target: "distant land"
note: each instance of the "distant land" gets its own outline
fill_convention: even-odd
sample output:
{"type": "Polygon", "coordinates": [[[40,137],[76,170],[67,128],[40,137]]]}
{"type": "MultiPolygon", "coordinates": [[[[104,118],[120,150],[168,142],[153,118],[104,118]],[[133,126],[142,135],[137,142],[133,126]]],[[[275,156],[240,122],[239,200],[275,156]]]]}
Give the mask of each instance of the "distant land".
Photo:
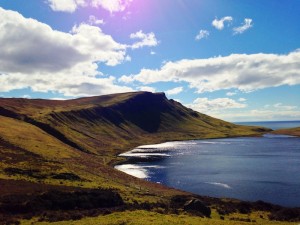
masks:
{"type": "Polygon", "coordinates": [[[300,127],[295,127],[297,128],[282,129],[277,130],[272,132],[272,133],[277,134],[289,135],[296,136],[300,137],[300,127]]]}
{"type": "Polygon", "coordinates": [[[261,121],[243,122],[233,122],[236,124],[250,126],[260,126],[269,128],[273,130],[286,129],[298,127],[300,127],[300,121],[295,120],[297,121],[291,120],[293,121],[261,121]]]}
{"type": "MultiPolygon", "coordinates": [[[[0,98],[0,221],[11,224],[21,220],[26,224],[35,223],[39,221],[54,222],[76,220],[76,224],[110,224],[106,221],[124,225],[126,218],[136,218],[134,224],[146,224],[155,216],[162,224],[168,222],[172,224],[182,223],[195,224],[203,223],[224,224],[224,219],[230,224],[241,224],[249,222],[260,224],[274,224],[273,220],[283,221],[300,221],[300,208],[290,209],[259,201],[253,203],[230,199],[220,199],[195,195],[138,179],[113,169],[113,165],[124,160],[118,155],[140,145],[159,143],[167,141],[250,136],[259,136],[272,130],[263,127],[238,125],[223,121],[197,112],[185,107],[178,102],[167,99],[164,93],[133,92],[68,100],[44,100],[40,99],[0,98]]],[[[299,135],[299,129],[287,131],[299,135]]],[[[287,222],[275,224],[288,224],[287,222]]]]}

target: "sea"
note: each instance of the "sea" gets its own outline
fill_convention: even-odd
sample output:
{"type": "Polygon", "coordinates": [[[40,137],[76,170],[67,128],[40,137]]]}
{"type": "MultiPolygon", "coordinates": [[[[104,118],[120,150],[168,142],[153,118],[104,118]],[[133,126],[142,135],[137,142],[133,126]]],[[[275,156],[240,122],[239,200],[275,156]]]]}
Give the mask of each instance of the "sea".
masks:
{"type": "MultiPolygon", "coordinates": [[[[290,207],[300,207],[300,138],[286,135],[279,135],[267,134],[262,137],[249,137],[218,139],[183,141],[168,142],[154,145],[147,145],[141,146],[120,155],[130,160],[124,164],[116,166],[116,169],[137,177],[143,179],[186,191],[201,195],[215,197],[234,198],[249,201],[254,201],[261,200],[275,204],[290,207]]],[[[274,129],[288,128],[300,126],[300,121],[291,121],[287,122],[247,122],[238,124],[262,126],[274,129]]]]}
{"type": "Polygon", "coordinates": [[[300,121],[260,121],[258,122],[236,122],[235,124],[251,126],[260,126],[269,128],[273,130],[282,129],[297,127],[300,127],[300,121]]]}

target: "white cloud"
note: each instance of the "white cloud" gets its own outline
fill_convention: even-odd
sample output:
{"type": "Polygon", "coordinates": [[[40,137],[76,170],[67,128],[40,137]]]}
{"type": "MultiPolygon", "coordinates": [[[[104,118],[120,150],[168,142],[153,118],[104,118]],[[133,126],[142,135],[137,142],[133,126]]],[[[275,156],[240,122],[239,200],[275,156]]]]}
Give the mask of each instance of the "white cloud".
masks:
{"type": "Polygon", "coordinates": [[[223,57],[217,57],[205,59],[195,59],[191,60],[185,59],[174,62],[167,62],[159,69],[149,70],[151,69],[142,69],[139,74],[120,77],[120,81],[127,82],[132,82],[136,81],[145,84],[160,82],[178,82],[183,81],[188,83],[191,88],[195,88],[198,93],[209,92],[220,90],[236,89],[241,91],[248,92],[269,87],[275,87],[283,85],[295,85],[300,84],[300,50],[295,51],[285,55],[269,54],[263,54],[263,53],[247,55],[248,54],[234,54],[223,57]]]}
{"type": "Polygon", "coordinates": [[[130,34],[130,38],[139,40],[139,41],[135,43],[130,47],[134,49],[145,47],[143,46],[150,46],[148,47],[157,46],[159,42],[158,41],[156,38],[154,33],[153,32],[147,33],[145,33],[141,30],[135,33],[130,34]]]}
{"type": "Polygon", "coordinates": [[[237,101],[243,102],[247,101],[247,99],[243,98],[239,98],[239,100],[237,101]]]}
{"type": "Polygon", "coordinates": [[[115,84],[115,77],[101,78],[91,77],[80,74],[81,70],[78,74],[74,69],[74,73],[72,75],[64,73],[44,74],[45,78],[39,74],[35,75],[23,74],[9,74],[0,76],[0,92],[5,92],[18,89],[29,88],[34,92],[53,92],[61,94],[72,97],[77,96],[88,96],[108,94],[117,93],[129,92],[134,91],[133,89],[128,87],[115,84]]]}
{"type": "Polygon", "coordinates": [[[90,25],[100,25],[104,24],[104,20],[103,19],[99,19],[94,16],[95,15],[90,15],[89,17],[89,21],[88,21],[90,25]]]}
{"type": "Polygon", "coordinates": [[[82,24],[73,28],[71,33],[67,33],[56,31],[49,26],[32,19],[27,19],[18,13],[0,8],[0,41],[1,45],[0,58],[0,91],[4,92],[16,89],[28,88],[29,87],[34,91],[40,91],[44,92],[51,91],[58,92],[70,96],[83,96],[119,92],[132,91],[131,88],[116,85],[114,77],[104,78],[96,78],[102,73],[98,71],[98,64],[103,63],[110,66],[114,66],[127,60],[126,51],[127,46],[114,41],[112,37],[103,33],[99,27],[82,24]]]}
{"type": "Polygon", "coordinates": [[[72,30],[73,37],[72,38],[75,43],[72,43],[72,46],[76,47],[79,51],[85,55],[89,55],[89,59],[95,62],[103,62],[107,65],[112,66],[119,64],[125,60],[126,60],[126,46],[121,44],[114,41],[112,37],[103,33],[99,27],[92,26],[85,24],[81,24],[78,26],[74,26],[72,30]]]}
{"type": "Polygon", "coordinates": [[[226,111],[214,113],[211,113],[208,115],[228,121],[236,122],[241,121],[241,122],[250,121],[276,121],[295,120],[299,120],[300,118],[300,111],[298,110],[291,110],[281,111],[271,110],[261,109],[258,109],[254,110],[236,111],[234,112],[230,111],[226,111]]]}
{"type": "Polygon", "coordinates": [[[56,31],[49,26],[32,19],[27,19],[18,13],[0,8],[0,40],[1,44],[0,61],[1,73],[14,72],[30,73],[39,72],[56,72],[76,66],[84,66],[91,68],[98,66],[93,62],[101,62],[110,65],[115,65],[123,62],[126,56],[126,45],[119,44],[110,36],[103,33],[99,27],[92,26],[85,24],[73,27],[72,33],[67,33],[56,31]]]}
{"type": "Polygon", "coordinates": [[[183,87],[178,87],[171,89],[164,92],[168,95],[176,95],[182,92],[183,91],[183,87]]]}
{"type": "Polygon", "coordinates": [[[200,30],[198,34],[195,38],[196,40],[200,40],[206,38],[210,35],[209,31],[205,30],[200,30]]]}
{"type": "Polygon", "coordinates": [[[125,59],[125,61],[126,61],[130,62],[132,59],[128,54],[125,59]]]}
{"type": "Polygon", "coordinates": [[[221,30],[225,29],[224,28],[224,24],[225,22],[229,22],[229,23],[234,20],[233,19],[231,16],[227,16],[225,17],[224,17],[219,20],[217,18],[212,21],[212,27],[213,25],[216,29],[221,30]]]}
{"type": "Polygon", "coordinates": [[[156,92],[156,89],[152,87],[148,86],[143,86],[139,87],[139,90],[142,91],[152,92],[152,93],[156,92]]]}
{"type": "Polygon", "coordinates": [[[198,98],[194,100],[192,104],[188,104],[187,107],[189,107],[193,109],[202,113],[209,113],[213,112],[215,113],[220,111],[221,112],[222,112],[227,109],[232,109],[245,108],[247,105],[235,101],[235,100],[228,98],[219,98],[210,100],[207,98],[198,98]]]}
{"type": "Polygon", "coordinates": [[[227,91],[226,96],[233,96],[237,94],[237,92],[228,92],[227,91]]]}
{"type": "Polygon", "coordinates": [[[277,103],[273,105],[274,108],[278,110],[292,110],[297,108],[297,106],[293,106],[285,105],[281,103],[277,103]]]}
{"type": "Polygon", "coordinates": [[[95,7],[99,7],[99,6],[105,9],[111,13],[116,12],[124,11],[133,0],[92,0],[92,1],[91,5],[95,7]]]}
{"type": "Polygon", "coordinates": [[[213,116],[227,121],[231,121],[235,122],[240,121],[244,122],[247,121],[274,121],[295,120],[299,120],[300,118],[300,112],[296,106],[288,106],[284,105],[281,103],[277,103],[272,105],[269,104],[264,106],[260,109],[260,108],[251,110],[247,108],[248,109],[237,109],[217,110],[208,112],[210,116],[213,116]]]}
{"type": "Polygon", "coordinates": [[[156,55],[156,52],[152,51],[149,53],[152,55],[156,55]]]}
{"type": "Polygon", "coordinates": [[[50,100],[54,100],[61,101],[68,100],[70,98],[50,98],[50,100]]]}
{"type": "Polygon", "coordinates": [[[47,2],[53,11],[60,11],[72,13],[75,12],[78,7],[82,7],[86,5],[86,0],[48,0],[47,2]]]}
{"type": "Polygon", "coordinates": [[[284,110],[264,109],[257,109],[253,110],[248,110],[236,112],[232,112],[228,111],[220,112],[213,114],[209,114],[215,117],[223,119],[229,121],[235,121],[233,122],[242,121],[242,122],[249,121],[276,121],[295,120],[299,120],[300,118],[300,111],[298,110],[284,110]]]}
{"type": "Polygon", "coordinates": [[[241,34],[245,32],[245,31],[249,29],[253,26],[252,23],[252,19],[248,18],[247,18],[243,20],[245,21],[244,22],[241,26],[233,28],[234,34],[241,34]]]}
{"type": "Polygon", "coordinates": [[[48,0],[47,2],[53,11],[59,11],[72,13],[76,11],[79,7],[86,7],[88,6],[96,8],[100,7],[110,12],[111,13],[124,11],[129,5],[133,0],[48,0]]]}

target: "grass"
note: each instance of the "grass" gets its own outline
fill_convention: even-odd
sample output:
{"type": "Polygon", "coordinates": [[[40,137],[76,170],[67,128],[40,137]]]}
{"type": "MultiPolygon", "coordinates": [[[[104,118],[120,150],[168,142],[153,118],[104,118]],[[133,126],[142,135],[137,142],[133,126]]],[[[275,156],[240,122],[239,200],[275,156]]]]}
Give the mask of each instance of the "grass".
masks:
{"type": "Polygon", "coordinates": [[[17,146],[27,150],[49,160],[55,160],[79,156],[78,151],[63,143],[39,128],[28,123],[18,120],[6,117],[0,116],[0,128],[1,138],[17,146]]]}
{"type": "MultiPolygon", "coordinates": [[[[230,221],[233,212],[226,216],[224,221],[220,219],[220,215],[214,212],[212,220],[184,214],[181,210],[178,215],[167,212],[160,213],[163,209],[160,205],[169,207],[171,199],[175,196],[195,197],[194,195],[135,178],[114,169],[110,166],[122,160],[117,155],[139,145],[158,143],[175,140],[183,140],[260,135],[269,130],[258,127],[239,126],[198,113],[183,106],[179,103],[168,99],[162,93],[156,94],[141,92],[111,95],[63,101],[18,99],[0,99],[0,178],[3,184],[15,183],[4,187],[0,196],[0,220],[1,218],[1,197],[16,193],[27,196],[33,190],[37,190],[36,195],[48,189],[50,184],[53,189],[69,188],[92,189],[112,189],[119,193],[127,207],[131,207],[131,211],[111,211],[109,215],[89,217],[89,211],[82,220],[75,221],[58,222],[57,224],[204,224],[243,224],[243,221],[230,221]],[[29,187],[22,189],[18,189],[18,185],[29,187]],[[70,140],[74,145],[70,145],[65,139],[70,140]],[[135,210],[149,208],[147,211],[141,210],[135,210]]],[[[227,203],[220,199],[208,198],[201,197],[204,202],[212,207],[227,203]]],[[[68,219],[62,215],[70,213],[76,217],[76,212],[61,212],[62,220],[68,219]]],[[[41,223],[31,219],[23,222],[24,224],[33,222],[39,224],[47,224],[47,222],[41,223]]],[[[261,218],[256,218],[254,209],[251,220],[261,221],[261,218]]],[[[264,224],[278,224],[269,221],[265,215],[264,224]]],[[[236,218],[241,219],[243,215],[237,213],[236,218]]]]}
{"type": "MultiPolygon", "coordinates": [[[[245,216],[235,215],[222,219],[218,216],[211,218],[203,218],[189,215],[185,214],[178,215],[174,214],[163,214],[155,212],[151,212],[142,210],[132,211],[119,212],[97,217],[84,218],[80,220],[76,221],[68,221],[54,222],[50,224],[57,225],[93,225],[97,224],[106,225],[148,225],[164,225],[168,224],[179,225],[237,225],[247,224],[276,225],[292,225],[296,223],[294,223],[269,221],[260,217],[261,216],[266,217],[266,213],[262,212],[245,216]],[[251,222],[241,221],[244,219],[251,222]]],[[[45,222],[38,222],[39,218],[35,218],[29,221],[23,220],[21,224],[26,225],[45,225],[49,223],[45,222]]]]}

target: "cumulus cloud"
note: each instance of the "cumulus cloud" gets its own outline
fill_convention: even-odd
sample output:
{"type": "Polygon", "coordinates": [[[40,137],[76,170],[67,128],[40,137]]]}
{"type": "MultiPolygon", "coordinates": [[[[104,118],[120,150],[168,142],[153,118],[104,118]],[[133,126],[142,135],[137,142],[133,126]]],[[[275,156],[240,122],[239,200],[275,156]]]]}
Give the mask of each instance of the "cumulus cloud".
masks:
{"type": "Polygon", "coordinates": [[[139,87],[139,90],[142,91],[152,92],[152,93],[156,92],[156,89],[152,87],[148,86],[143,86],[139,87]]]}
{"type": "Polygon", "coordinates": [[[182,92],[183,91],[183,87],[178,87],[171,89],[164,92],[168,95],[176,95],[182,92]]]}
{"type": "Polygon", "coordinates": [[[146,84],[161,82],[178,82],[183,81],[188,83],[190,88],[195,88],[198,93],[209,92],[220,90],[236,89],[241,91],[248,92],[269,87],[275,87],[283,85],[295,85],[300,84],[300,51],[296,50],[288,54],[281,55],[275,54],[265,54],[261,53],[255,54],[233,54],[228,56],[203,59],[195,59],[191,60],[185,59],[173,62],[167,62],[159,69],[142,69],[140,73],[121,77],[119,81],[128,82],[140,82],[146,84]]]}
{"type": "Polygon", "coordinates": [[[132,89],[115,85],[116,82],[114,78],[99,78],[98,64],[104,63],[109,66],[114,66],[127,60],[126,51],[126,45],[121,44],[113,40],[111,36],[104,34],[99,27],[83,24],[74,27],[70,33],[66,33],[54,30],[49,26],[32,19],[25,18],[19,13],[0,8],[0,41],[1,45],[0,58],[0,91],[7,91],[29,87],[34,91],[41,91],[45,92],[50,91],[59,92],[70,96],[89,95],[128,91],[132,89]]]}
{"type": "Polygon", "coordinates": [[[210,35],[209,31],[205,30],[200,30],[198,34],[195,38],[196,40],[200,40],[206,38],[210,35]]]}
{"type": "Polygon", "coordinates": [[[53,11],[59,11],[72,13],[76,11],[79,7],[86,7],[88,6],[97,8],[100,7],[110,12],[111,13],[123,11],[126,9],[133,0],[48,0],[47,2],[53,11]]]}
{"type": "Polygon", "coordinates": [[[53,11],[60,11],[72,13],[75,12],[78,7],[81,7],[86,6],[86,1],[84,0],[48,0],[47,2],[53,11]]]}
{"type": "Polygon", "coordinates": [[[245,21],[244,22],[241,26],[233,28],[234,34],[241,34],[245,32],[245,31],[249,29],[253,26],[252,23],[252,19],[248,18],[247,18],[243,20],[245,21]]]}
{"type": "Polygon", "coordinates": [[[141,48],[145,46],[151,47],[156,46],[157,46],[159,42],[158,41],[156,38],[154,33],[153,32],[147,33],[145,33],[141,30],[135,33],[130,34],[130,38],[139,40],[130,47],[133,49],[141,48]]]}
{"type": "Polygon", "coordinates": [[[237,94],[237,92],[228,92],[227,91],[226,96],[233,96],[237,94]]]}
{"type": "Polygon", "coordinates": [[[219,20],[217,18],[212,21],[212,27],[213,25],[216,29],[220,30],[223,30],[224,29],[224,25],[226,21],[227,22],[229,23],[233,21],[233,18],[231,16],[228,16],[224,17],[219,20]]]}
{"type": "Polygon", "coordinates": [[[89,17],[89,21],[88,21],[90,25],[100,25],[104,24],[104,20],[103,19],[99,19],[94,16],[95,15],[90,15],[89,17]]]}
{"type": "Polygon", "coordinates": [[[29,88],[34,92],[51,92],[63,94],[65,96],[88,96],[108,94],[116,93],[120,93],[133,91],[133,89],[128,87],[115,84],[115,77],[102,78],[92,77],[88,77],[75,72],[72,75],[63,73],[48,74],[44,74],[46,78],[39,74],[35,75],[23,74],[4,74],[0,75],[0,92],[5,92],[18,89],[29,88]]]}
{"type": "Polygon", "coordinates": [[[300,111],[298,110],[277,110],[273,108],[271,109],[257,109],[253,110],[235,111],[236,112],[228,111],[218,112],[210,114],[212,116],[226,120],[235,122],[240,121],[244,122],[245,121],[274,121],[295,120],[299,120],[300,116],[300,111]]]}
{"type": "Polygon", "coordinates": [[[188,104],[187,106],[197,111],[204,113],[216,112],[222,110],[230,109],[245,108],[247,105],[235,101],[235,100],[228,98],[218,98],[210,100],[211,99],[205,98],[198,98],[194,100],[192,104],[188,104]]]}
{"type": "Polygon", "coordinates": [[[92,0],[91,6],[92,5],[94,7],[99,7],[99,6],[110,12],[110,13],[124,11],[133,0],[92,0]]]}
{"type": "Polygon", "coordinates": [[[31,99],[31,96],[29,95],[23,95],[22,98],[31,99]]]}
{"type": "Polygon", "coordinates": [[[197,111],[208,114],[211,116],[222,119],[227,121],[231,121],[235,122],[240,121],[273,121],[294,120],[298,120],[300,117],[300,112],[297,106],[293,106],[285,105],[281,103],[277,103],[272,105],[269,104],[262,108],[254,109],[250,109],[245,103],[246,99],[240,98],[238,103],[232,99],[224,98],[218,99],[214,99],[210,100],[206,98],[199,98],[192,103],[185,106],[192,108],[197,111]]]}
{"type": "Polygon", "coordinates": [[[281,110],[292,110],[297,108],[297,106],[284,105],[283,103],[277,103],[273,105],[274,108],[278,110],[278,109],[281,110]]]}
{"type": "Polygon", "coordinates": [[[96,66],[95,62],[102,62],[108,65],[115,65],[123,62],[126,56],[126,46],[118,43],[110,36],[103,33],[101,29],[97,27],[84,24],[73,27],[72,32],[67,33],[56,31],[49,26],[32,19],[27,19],[18,13],[0,8],[0,40],[1,44],[0,61],[1,72],[19,72],[34,73],[35,71],[42,72],[57,72],[80,64],[84,64],[90,68],[96,66]]]}

